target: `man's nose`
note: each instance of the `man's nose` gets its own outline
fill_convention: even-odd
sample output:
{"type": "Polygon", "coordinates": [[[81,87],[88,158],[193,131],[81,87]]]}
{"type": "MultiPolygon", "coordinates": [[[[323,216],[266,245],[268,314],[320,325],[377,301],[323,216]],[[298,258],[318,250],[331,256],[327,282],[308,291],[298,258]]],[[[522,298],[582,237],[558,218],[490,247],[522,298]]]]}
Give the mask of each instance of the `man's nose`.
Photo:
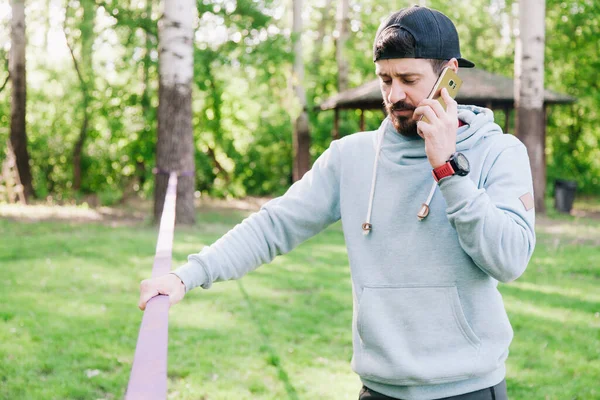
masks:
{"type": "Polygon", "coordinates": [[[398,82],[394,81],[391,86],[390,91],[388,94],[388,102],[392,104],[394,104],[400,101],[403,101],[406,97],[406,93],[398,82]]]}

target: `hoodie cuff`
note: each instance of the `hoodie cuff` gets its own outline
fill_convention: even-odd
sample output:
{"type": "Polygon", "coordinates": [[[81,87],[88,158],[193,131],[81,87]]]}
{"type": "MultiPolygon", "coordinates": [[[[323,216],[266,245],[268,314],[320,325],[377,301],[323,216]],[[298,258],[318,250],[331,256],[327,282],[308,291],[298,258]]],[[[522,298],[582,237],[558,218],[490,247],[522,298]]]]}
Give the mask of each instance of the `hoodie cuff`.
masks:
{"type": "Polygon", "coordinates": [[[198,286],[202,286],[207,289],[211,284],[208,284],[208,276],[206,271],[203,265],[197,262],[191,261],[170,272],[177,276],[184,284],[186,289],[186,293],[198,286]]]}
{"type": "Polygon", "coordinates": [[[439,185],[441,191],[445,199],[449,209],[453,209],[459,206],[466,204],[467,200],[476,196],[479,190],[472,180],[467,176],[463,176],[453,175],[453,176],[440,180],[439,185]]]}

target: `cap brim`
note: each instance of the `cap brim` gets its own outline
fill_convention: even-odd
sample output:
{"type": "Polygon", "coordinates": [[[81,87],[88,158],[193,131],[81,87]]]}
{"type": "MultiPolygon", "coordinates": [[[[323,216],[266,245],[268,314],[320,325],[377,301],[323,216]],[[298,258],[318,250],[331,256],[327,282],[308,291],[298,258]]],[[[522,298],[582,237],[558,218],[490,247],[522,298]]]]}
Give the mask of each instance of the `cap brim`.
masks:
{"type": "Polygon", "coordinates": [[[472,62],[463,58],[460,58],[456,61],[458,61],[458,66],[460,67],[467,68],[471,68],[475,67],[475,64],[472,62]]]}

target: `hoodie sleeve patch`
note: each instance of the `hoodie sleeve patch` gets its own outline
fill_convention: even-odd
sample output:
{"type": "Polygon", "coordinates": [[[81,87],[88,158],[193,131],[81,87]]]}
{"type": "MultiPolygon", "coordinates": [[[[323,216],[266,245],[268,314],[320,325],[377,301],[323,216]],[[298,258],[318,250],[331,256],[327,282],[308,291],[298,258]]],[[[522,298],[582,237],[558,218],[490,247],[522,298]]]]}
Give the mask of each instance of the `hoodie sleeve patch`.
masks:
{"type": "Polygon", "coordinates": [[[534,208],[534,199],[531,193],[527,192],[519,198],[527,211],[528,211],[534,208]]]}

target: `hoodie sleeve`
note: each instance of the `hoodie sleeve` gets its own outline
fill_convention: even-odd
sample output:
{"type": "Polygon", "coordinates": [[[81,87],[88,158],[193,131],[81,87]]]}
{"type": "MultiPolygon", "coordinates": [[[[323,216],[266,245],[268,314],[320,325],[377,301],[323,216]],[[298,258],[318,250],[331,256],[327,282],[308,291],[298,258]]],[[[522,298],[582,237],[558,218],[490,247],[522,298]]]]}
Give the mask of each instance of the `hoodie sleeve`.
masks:
{"type": "Polygon", "coordinates": [[[315,235],[334,222],[340,219],[339,194],[339,178],[340,166],[337,142],[333,141],[329,148],[317,160],[310,171],[305,174],[302,179],[292,185],[284,195],[268,202],[257,212],[247,218],[210,246],[204,248],[200,253],[190,255],[186,264],[173,271],[184,283],[187,291],[199,286],[209,288],[213,282],[237,279],[261,265],[270,262],[278,255],[287,253],[307,239],[315,235]]]}
{"type": "Polygon", "coordinates": [[[468,177],[454,176],[440,181],[440,188],[448,206],[446,210],[449,221],[457,232],[459,241],[463,249],[483,271],[499,281],[508,282],[518,278],[524,271],[532,255],[535,244],[535,234],[534,230],[535,212],[532,205],[533,187],[529,160],[525,146],[519,142],[501,151],[489,169],[482,188],[477,188],[476,184],[468,177]]]}

